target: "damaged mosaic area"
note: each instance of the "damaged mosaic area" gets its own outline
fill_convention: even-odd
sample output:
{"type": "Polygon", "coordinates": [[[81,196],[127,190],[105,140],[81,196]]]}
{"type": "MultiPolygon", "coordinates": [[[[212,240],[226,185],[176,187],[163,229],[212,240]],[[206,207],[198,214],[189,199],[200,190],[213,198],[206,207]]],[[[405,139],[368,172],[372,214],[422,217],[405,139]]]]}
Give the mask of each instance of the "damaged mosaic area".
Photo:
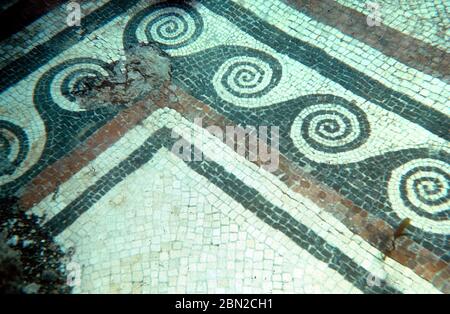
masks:
{"type": "Polygon", "coordinates": [[[418,5],[381,1],[380,26],[367,25],[370,13],[362,1],[330,0],[318,2],[302,0],[105,1],[81,4],[83,15],[80,26],[67,27],[63,3],[57,6],[17,33],[0,42],[2,75],[0,79],[0,197],[16,196],[22,209],[39,217],[41,225],[70,256],[73,293],[450,293],[450,136],[450,64],[448,40],[448,4],[444,1],[428,1],[418,5]],[[226,130],[248,130],[248,126],[276,128],[277,133],[246,134],[243,146],[228,146],[226,130]],[[238,153],[258,147],[259,156],[238,153]],[[263,160],[260,153],[270,147],[270,160],[263,160]],[[29,43],[27,47],[12,46],[17,40],[29,43]],[[183,142],[183,155],[173,148],[183,142]],[[267,161],[277,166],[268,170],[267,161]]]}

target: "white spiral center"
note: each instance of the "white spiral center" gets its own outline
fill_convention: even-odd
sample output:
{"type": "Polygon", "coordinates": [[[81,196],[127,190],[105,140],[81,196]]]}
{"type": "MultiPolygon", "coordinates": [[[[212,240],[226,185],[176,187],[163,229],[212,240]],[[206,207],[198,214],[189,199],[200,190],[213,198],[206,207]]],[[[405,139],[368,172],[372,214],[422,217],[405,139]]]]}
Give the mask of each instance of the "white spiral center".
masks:
{"type": "Polygon", "coordinates": [[[342,106],[335,104],[321,104],[311,106],[300,112],[294,122],[293,128],[300,132],[306,131],[305,137],[310,140],[314,141],[318,145],[330,148],[342,147],[355,141],[361,134],[360,124],[355,114],[342,106]]]}
{"type": "Polygon", "coordinates": [[[76,101],[70,99],[65,95],[63,93],[63,85],[67,78],[71,78],[70,79],[67,86],[71,91],[80,80],[85,79],[89,77],[97,77],[101,76],[106,77],[109,75],[107,71],[100,66],[95,64],[89,63],[79,63],[68,67],[64,69],[60,72],[55,75],[52,81],[50,90],[51,96],[53,100],[57,105],[66,110],[73,111],[85,111],[86,109],[80,107],[76,101]]]}
{"type": "Polygon", "coordinates": [[[242,97],[251,96],[263,92],[271,83],[273,74],[273,70],[269,64],[255,57],[243,56],[230,58],[220,66],[213,79],[215,83],[219,85],[219,89],[233,95],[242,97]]]}
{"type": "Polygon", "coordinates": [[[139,42],[144,42],[148,43],[151,40],[164,45],[170,46],[181,45],[183,44],[194,36],[196,29],[196,25],[192,16],[183,9],[175,7],[169,7],[165,8],[161,8],[153,12],[144,18],[138,26],[136,35],[139,42]]]}
{"type": "Polygon", "coordinates": [[[450,233],[450,220],[444,218],[445,212],[450,210],[450,165],[440,160],[429,158],[423,158],[410,161],[392,171],[388,184],[388,190],[389,200],[393,208],[400,218],[411,218],[412,224],[418,227],[430,232],[447,234],[450,233]],[[440,215],[444,215],[439,219],[431,219],[432,215],[440,215]]]}
{"type": "Polygon", "coordinates": [[[415,206],[425,211],[432,213],[437,213],[450,208],[449,185],[448,179],[446,178],[444,174],[430,171],[421,171],[419,170],[407,178],[405,184],[406,184],[407,196],[410,202],[415,206]],[[442,204],[434,204],[442,200],[442,204]]]}

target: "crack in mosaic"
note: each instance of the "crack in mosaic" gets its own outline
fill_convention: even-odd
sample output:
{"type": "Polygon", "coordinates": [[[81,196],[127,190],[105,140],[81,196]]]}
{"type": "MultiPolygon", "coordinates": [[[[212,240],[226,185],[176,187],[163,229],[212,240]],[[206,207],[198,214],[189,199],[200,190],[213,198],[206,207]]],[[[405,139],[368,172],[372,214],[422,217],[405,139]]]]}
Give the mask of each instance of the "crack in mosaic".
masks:
{"type": "MultiPolygon", "coordinates": [[[[102,79],[112,74],[112,63],[123,57],[125,51],[142,42],[159,46],[173,61],[173,77],[178,85],[206,104],[205,113],[212,108],[238,126],[275,126],[280,128],[280,153],[290,162],[355,204],[394,228],[406,218],[412,218],[408,233],[410,239],[448,263],[450,259],[449,191],[450,181],[448,134],[450,119],[443,108],[383,83],[361,68],[352,66],[315,45],[293,36],[239,3],[206,0],[190,4],[180,1],[153,4],[137,1],[111,1],[84,18],[85,35],[79,36],[69,27],[3,68],[5,75],[0,77],[0,90],[5,97],[2,101],[2,117],[0,121],[0,196],[19,193],[22,187],[43,170],[71,152],[109,121],[113,121],[124,107],[112,106],[88,110],[79,106],[72,91],[81,89],[92,78],[102,79]],[[92,57],[100,47],[108,53],[92,57]],[[26,84],[34,86],[32,92],[23,89],[26,84]],[[10,108],[21,108],[20,114],[12,112],[10,108]],[[98,35],[103,44],[95,42],[98,35]],[[6,107],[7,100],[13,103],[6,107]]],[[[324,238],[265,197],[261,191],[246,184],[223,165],[206,160],[201,162],[185,162],[188,166],[273,228],[281,232],[364,292],[373,293],[400,292],[393,286],[372,287],[366,282],[369,272],[324,238]]],[[[165,128],[90,186],[46,225],[56,235],[60,234],[130,174],[139,170],[170,143],[165,128]]],[[[430,278],[408,265],[411,269],[431,283],[430,278]]],[[[173,92],[168,102],[176,102],[176,97],[173,92]]]]}
{"type": "MultiPolygon", "coordinates": [[[[449,118],[440,112],[425,106],[398,92],[391,90],[363,74],[328,56],[320,50],[287,35],[261,21],[251,13],[230,2],[215,3],[206,0],[203,4],[213,12],[224,17],[246,33],[282,53],[302,63],[353,92],[383,108],[424,127],[448,141],[448,134],[442,125],[448,125],[449,118]],[[286,47],[282,43],[291,43],[288,49],[279,47],[286,47]],[[231,11],[241,13],[236,15],[231,11]]],[[[364,208],[372,209],[374,213],[388,220],[394,225],[403,217],[404,211],[395,209],[397,204],[390,209],[387,200],[386,192],[387,178],[390,174],[386,165],[380,167],[383,174],[372,175],[369,170],[366,178],[356,181],[349,176],[344,176],[345,180],[339,180],[333,172],[326,170],[327,165],[315,165],[318,156],[317,152],[324,152],[337,155],[341,151],[350,151],[362,145],[370,136],[370,124],[365,117],[365,113],[356,106],[353,114],[348,112],[345,118],[337,113],[331,116],[322,111],[325,124],[316,127],[311,134],[311,127],[305,128],[310,120],[300,126],[298,122],[305,120],[301,113],[288,108],[296,105],[294,101],[287,101],[285,117],[299,116],[290,134],[296,147],[313,147],[306,150],[302,149],[301,154],[292,151],[291,142],[281,146],[282,152],[294,157],[293,160],[303,166],[312,165],[320,171],[312,173],[333,187],[339,186],[339,191],[364,208]],[[353,126],[348,143],[339,138],[339,131],[344,130],[342,135],[346,135],[344,125],[353,126]],[[324,137],[324,131],[334,131],[338,145],[324,137]],[[381,188],[374,184],[373,179],[377,180],[382,177],[381,188]],[[308,160],[304,161],[303,155],[309,151],[308,160]]],[[[261,94],[256,94],[251,97],[242,97],[242,93],[233,95],[229,90],[230,84],[224,84],[224,80],[219,78],[231,72],[224,71],[219,64],[224,64],[238,62],[241,51],[250,49],[246,47],[226,45],[207,49],[203,51],[181,56],[168,51],[174,58],[174,76],[192,93],[239,124],[261,125],[272,124],[281,125],[292,124],[292,120],[280,121],[274,110],[266,114],[266,120],[261,115],[261,110],[256,114],[244,109],[236,109],[243,104],[262,102],[261,94]],[[229,60],[223,63],[224,58],[229,60]]],[[[435,234],[448,229],[445,224],[449,217],[445,214],[440,221],[444,223],[437,228],[427,227],[418,221],[413,225],[432,233],[425,236],[421,230],[416,230],[415,235],[422,242],[429,243],[428,240],[448,247],[448,237],[435,234]]],[[[269,80],[273,75],[271,70],[260,71],[247,68],[244,78],[250,81],[256,78],[256,83],[260,84],[269,80]]],[[[350,162],[349,166],[341,166],[337,171],[339,178],[345,173],[351,174],[355,168],[352,163],[359,160],[339,159],[341,164],[350,162]]],[[[124,42],[134,37],[131,29],[124,32],[124,42]]],[[[232,80],[235,89],[245,86],[232,80]]],[[[284,106],[279,103],[275,105],[278,111],[284,106]]],[[[366,169],[367,162],[361,162],[361,168],[366,169]]],[[[272,65],[280,63],[275,59],[268,64],[272,65]]],[[[253,63],[265,63],[262,59],[257,61],[253,59],[253,63]]],[[[265,54],[261,51],[257,51],[258,57],[265,54]]],[[[282,66],[276,74],[282,75],[282,66]]],[[[444,255],[440,248],[434,251],[444,255]]],[[[326,97],[333,98],[330,94],[316,98],[326,97]]],[[[445,252],[444,259],[448,260],[449,256],[445,252]]],[[[426,154],[433,154],[429,150],[425,149],[426,154]]],[[[446,154],[444,145],[441,153],[446,154]]],[[[338,100],[342,102],[341,98],[334,96],[338,100]]],[[[196,11],[192,7],[188,11],[196,11]]],[[[320,117],[311,123],[316,123],[320,117]]]]}

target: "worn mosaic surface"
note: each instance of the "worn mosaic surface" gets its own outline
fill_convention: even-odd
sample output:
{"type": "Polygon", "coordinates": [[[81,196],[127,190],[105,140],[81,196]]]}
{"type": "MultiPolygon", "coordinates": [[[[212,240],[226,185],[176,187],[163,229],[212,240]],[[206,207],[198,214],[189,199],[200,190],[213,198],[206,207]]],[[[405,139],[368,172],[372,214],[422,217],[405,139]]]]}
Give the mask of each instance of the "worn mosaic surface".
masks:
{"type": "Polygon", "coordinates": [[[65,6],[58,6],[20,32],[1,42],[0,111],[0,196],[19,195],[22,206],[41,217],[43,228],[48,228],[65,249],[72,251],[72,262],[79,267],[80,281],[74,286],[74,293],[274,293],[450,293],[450,157],[448,6],[444,1],[425,1],[415,5],[382,1],[380,26],[367,25],[367,8],[358,1],[301,1],[257,0],[169,2],[114,0],[83,4],[81,26],[67,27],[65,6]],[[156,43],[172,61],[172,81],[164,85],[160,94],[126,106],[108,106],[90,110],[80,107],[71,91],[89,77],[103,78],[112,75],[110,63],[124,58],[128,50],[140,43],[156,43]],[[256,134],[260,153],[277,140],[278,147],[271,146],[271,157],[277,156],[276,168],[266,166],[268,161],[238,153],[239,147],[230,147],[220,131],[232,126],[247,130],[247,126],[278,128],[280,133],[256,134]],[[189,148],[183,155],[174,153],[173,148],[182,138],[189,148]],[[403,220],[411,219],[404,235],[395,237],[403,220]],[[373,37],[381,30],[386,38],[373,37]]]}

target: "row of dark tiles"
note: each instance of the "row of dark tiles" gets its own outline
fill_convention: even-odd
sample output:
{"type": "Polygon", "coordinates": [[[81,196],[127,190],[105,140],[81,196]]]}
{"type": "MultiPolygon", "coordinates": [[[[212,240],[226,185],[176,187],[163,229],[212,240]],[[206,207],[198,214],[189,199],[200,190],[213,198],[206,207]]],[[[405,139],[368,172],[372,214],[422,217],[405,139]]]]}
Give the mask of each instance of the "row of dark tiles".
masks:
{"type": "MultiPolygon", "coordinates": [[[[270,203],[256,190],[247,186],[232,174],[227,172],[224,168],[215,162],[204,159],[200,161],[184,161],[189,167],[207,179],[253,213],[260,219],[272,227],[282,232],[298,245],[339,273],[348,281],[366,293],[399,293],[399,291],[381,279],[379,285],[368,285],[368,279],[372,278],[372,275],[337,248],[329,244],[312,230],[296,220],[289,214],[280,208],[270,203]]],[[[171,135],[171,130],[164,128],[157,131],[141,146],[130,154],[128,158],[121,162],[91,186],[49,221],[45,226],[54,236],[58,235],[75,222],[78,217],[88,210],[116,185],[151,159],[158,150],[164,147],[170,150],[176,140],[171,135]]],[[[200,151],[198,147],[191,146],[191,152],[200,151]]]]}
{"type": "MultiPolygon", "coordinates": [[[[370,135],[370,131],[365,114],[350,102],[334,95],[310,95],[262,108],[246,109],[224,100],[219,96],[212,83],[213,77],[220,65],[229,58],[241,55],[248,55],[247,49],[231,46],[222,46],[189,56],[173,58],[174,78],[191,94],[212,107],[238,125],[265,126],[280,126],[280,151],[296,164],[304,168],[311,167],[311,174],[319,181],[335,189],[342,195],[381,219],[385,220],[392,226],[399,225],[400,219],[391,206],[387,196],[387,182],[392,170],[410,160],[417,158],[432,157],[448,163],[450,157],[443,150],[438,147],[431,149],[411,149],[394,152],[372,157],[362,161],[343,165],[332,165],[316,162],[305,156],[298,150],[292,142],[290,135],[291,126],[295,118],[301,110],[313,105],[324,103],[344,104],[349,108],[353,108],[361,128],[361,136],[350,147],[338,147],[334,149],[334,153],[344,150],[358,149],[367,139],[370,135]]],[[[450,261],[450,236],[426,232],[414,227],[413,238],[447,261],[450,261]]],[[[442,128],[438,121],[433,121],[434,128],[442,128]]],[[[449,219],[447,211],[441,219],[449,219]]],[[[328,153],[333,153],[333,149],[329,149],[328,153]]]]}

